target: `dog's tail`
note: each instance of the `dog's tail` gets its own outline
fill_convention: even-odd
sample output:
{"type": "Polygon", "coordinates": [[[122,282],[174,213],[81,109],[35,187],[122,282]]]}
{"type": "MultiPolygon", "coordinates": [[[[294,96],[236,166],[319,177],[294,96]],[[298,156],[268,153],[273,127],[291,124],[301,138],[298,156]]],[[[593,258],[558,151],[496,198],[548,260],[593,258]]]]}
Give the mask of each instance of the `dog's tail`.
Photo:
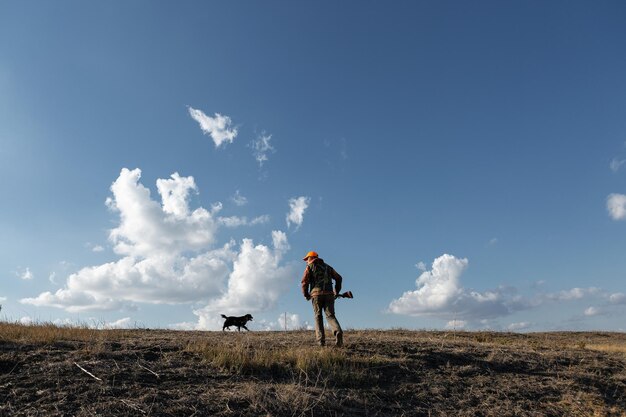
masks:
{"type": "Polygon", "coordinates": [[[222,317],[225,319],[228,317],[223,314],[221,314],[221,318],[222,317]]]}

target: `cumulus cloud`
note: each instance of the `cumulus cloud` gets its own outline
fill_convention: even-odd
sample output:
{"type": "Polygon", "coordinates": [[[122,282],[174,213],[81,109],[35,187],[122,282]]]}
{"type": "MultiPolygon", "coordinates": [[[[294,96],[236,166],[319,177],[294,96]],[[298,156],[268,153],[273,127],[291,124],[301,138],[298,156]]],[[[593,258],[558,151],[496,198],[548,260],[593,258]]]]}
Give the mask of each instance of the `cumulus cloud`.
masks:
{"type": "Polygon", "coordinates": [[[243,312],[249,313],[266,310],[274,305],[278,298],[289,286],[295,271],[289,266],[280,266],[280,260],[289,247],[285,233],[280,231],[272,231],[273,248],[263,245],[254,245],[251,239],[244,239],[239,252],[233,263],[233,269],[229,276],[227,289],[221,297],[211,300],[204,308],[195,310],[194,314],[198,316],[200,328],[213,329],[221,321],[216,318],[221,314],[230,315],[239,315],[243,312]]]}
{"type": "MultiPolygon", "coordinates": [[[[239,246],[234,240],[216,247],[216,233],[219,227],[229,221],[220,221],[216,214],[222,209],[221,204],[214,204],[210,211],[203,208],[191,209],[188,203],[189,195],[198,192],[193,177],[182,177],[176,173],[168,179],[157,179],[157,189],[161,198],[161,203],[152,199],[149,190],[140,183],[141,171],[124,169],[111,187],[112,196],[107,201],[107,205],[119,215],[119,224],[108,234],[114,251],[120,258],[116,261],[83,268],[68,277],[64,287],[54,292],[43,292],[36,297],[21,299],[23,303],[39,306],[57,307],[72,312],[103,310],[134,309],[138,303],[175,304],[207,301],[221,310],[230,311],[240,306],[255,312],[270,307],[284,289],[289,269],[280,264],[281,258],[289,246],[285,233],[278,231],[272,232],[273,248],[262,245],[255,245],[251,239],[244,239],[239,246]],[[258,297],[260,288],[268,296],[258,297]]],[[[262,216],[247,223],[264,222],[266,217],[262,216]]]]}
{"type": "Polygon", "coordinates": [[[251,147],[253,151],[253,155],[261,168],[269,158],[269,153],[274,152],[274,147],[270,143],[272,136],[264,133],[260,135],[255,139],[251,143],[251,147]]]}
{"type": "Polygon", "coordinates": [[[431,271],[424,271],[416,280],[416,290],[406,292],[399,298],[392,301],[388,308],[391,313],[415,316],[433,316],[448,319],[458,316],[466,320],[474,320],[502,316],[527,307],[526,302],[516,295],[513,289],[503,288],[482,292],[468,290],[461,285],[460,280],[462,274],[468,266],[468,260],[464,258],[460,259],[448,254],[444,254],[434,260],[431,271]]]}
{"type": "Polygon", "coordinates": [[[238,133],[237,128],[233,127],[231,129],[231,120],[228,116],[224,116],[218,113],[213,117],[207,115],[200,110],[194,109],[188,106],[188,110],[191,117],[198,122],[203,133],[209,135],[214,141],[216,148],[218,148],[223,144],[227,142],[233,142],[238,133]]]}
{"type": "Polygon", "coordinates": [[[291,198],[289,201],[290,210],[286,217],[286,221],[288,228],[292,224],[296,225],[296,228],[299,228],[303,222],[304,218],[304,212],[308,207],[310,202],[310,198],[305,196],[301,196],[296,198],[291,198]]]}
{"type": "Polygon", "coordinates": [[[607,201],[607,208],[610,217],[614,220],[621,220],[626,219],[626,195],[613,193],[608,196],[607,201]]]}

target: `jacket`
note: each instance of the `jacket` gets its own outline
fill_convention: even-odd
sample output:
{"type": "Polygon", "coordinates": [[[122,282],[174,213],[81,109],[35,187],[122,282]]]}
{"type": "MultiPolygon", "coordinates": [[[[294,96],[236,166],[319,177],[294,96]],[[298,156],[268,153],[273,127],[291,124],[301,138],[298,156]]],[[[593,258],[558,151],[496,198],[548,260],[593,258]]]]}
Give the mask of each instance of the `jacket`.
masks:
{"type": "Polygon", "coordinates": [[[310,289],[309,287],[314,277],[308,265],[306,267],[302,277],[301,286],[302,292],[305,298],[314,297],[321,295],[329,294],[330,295],[339,293],[341,289],[342,283],[342,279],[341,275],[336,272],[333,268],[326,264],[324,262],[321,258],[318,258],[312,263],[326,265],[328,268],[328,273],[331,279],[335,281],[334,291],[323,290],[318,288],[314,288],[310,289]]]}

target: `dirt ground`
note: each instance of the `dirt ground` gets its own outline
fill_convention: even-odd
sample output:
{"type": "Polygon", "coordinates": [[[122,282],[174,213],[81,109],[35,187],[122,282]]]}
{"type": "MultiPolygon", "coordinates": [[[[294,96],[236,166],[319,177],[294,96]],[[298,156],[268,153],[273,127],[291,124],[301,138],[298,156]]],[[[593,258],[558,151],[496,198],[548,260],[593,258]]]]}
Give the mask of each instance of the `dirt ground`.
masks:
{"type": "Polygon", "coordinates": [[[557,333],[519,334],[476,332],[346,331],[344,349],[314,347],[314,334],[308,331],[280,332],[190,332],[154,330],[102,331],[73,339],[71,334],[42,341],[2,334],[0,329],[0,416],[404,416],[626,416],[626,333],[557,333]],[[288,362],[282,363],[282,353],[305,347],[303,355],[318,354],[321,359],[308,367],[288,362]],[[261,352],[276,358],[276,363],[246,362],[249,358],[259,358],[261,352]],[[233,359],[227,354],[242,351],[247,359],[233,359]]]}

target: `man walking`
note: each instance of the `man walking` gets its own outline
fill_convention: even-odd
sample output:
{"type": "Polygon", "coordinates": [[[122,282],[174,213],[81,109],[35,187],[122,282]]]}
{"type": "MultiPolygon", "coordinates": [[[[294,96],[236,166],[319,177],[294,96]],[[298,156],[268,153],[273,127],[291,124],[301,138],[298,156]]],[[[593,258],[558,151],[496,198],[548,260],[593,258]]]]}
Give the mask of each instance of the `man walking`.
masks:
{"type": "Polygon", "coordinates": [[[307,264],[301,283],[303,295],[307,301],[312,299],[312,303],[314,312],[316,337],[317,343],[321,346],[325,346],[325,336],[322,312],[323,310],[336,338],[335,345],[339,347],[343,345],[343,333],[340,325],[335,316],[334,303],[336,296],[340,293],[342,282],[342,278],[332,267],[328,265],[320,258],[316,252],[310,251],[303,259],[307,264]],[[336,281],[333,289],[332,280],[336,281]]]}

